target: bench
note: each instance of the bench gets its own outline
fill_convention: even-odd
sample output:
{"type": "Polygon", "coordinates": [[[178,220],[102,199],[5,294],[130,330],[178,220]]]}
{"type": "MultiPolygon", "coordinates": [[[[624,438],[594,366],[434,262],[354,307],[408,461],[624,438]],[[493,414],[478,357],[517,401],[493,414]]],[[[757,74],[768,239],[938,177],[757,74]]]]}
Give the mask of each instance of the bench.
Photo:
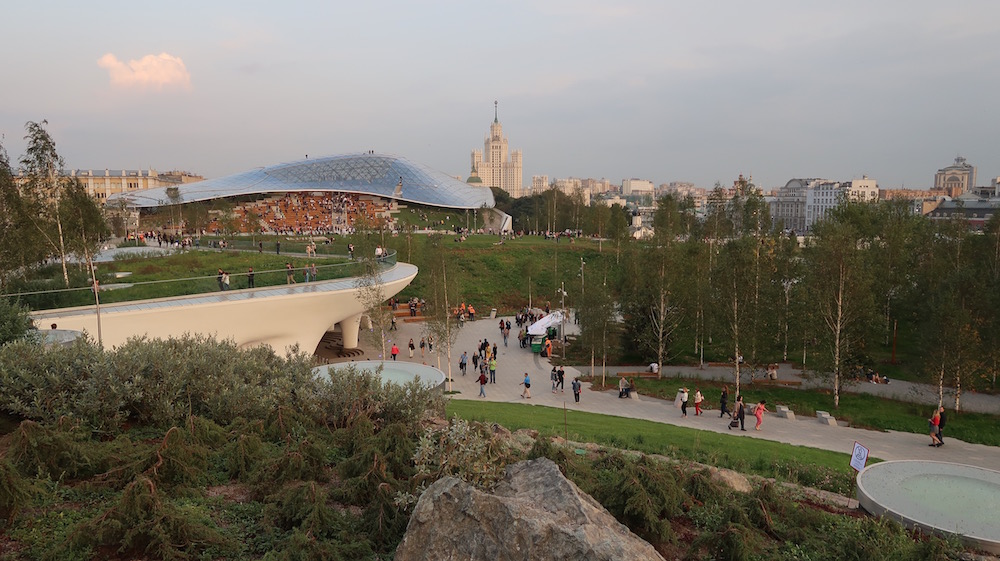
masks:
{"type": "Polygon", "coordinates": [[[634,377],[639,378],[657,378],[658,374],[650,372],[648,371],[622,372],[615,375],[618,377],[623,377],[630,378],[634,377]]]}
{"type": "Polygon", "coordinates": [[[835,418],[830,415],[829,412],[823,411],[816,411],[816,416],[819,423],[830,426],[837,426],[837,422],[835,418]]]}
{"type": "Polygon", "coordinates": [[[795,416],[793,412],[786,406],[780,405],[776,405],[776,415],[780,418],[785,418],[791,420],[795,420],[795,416]]]}

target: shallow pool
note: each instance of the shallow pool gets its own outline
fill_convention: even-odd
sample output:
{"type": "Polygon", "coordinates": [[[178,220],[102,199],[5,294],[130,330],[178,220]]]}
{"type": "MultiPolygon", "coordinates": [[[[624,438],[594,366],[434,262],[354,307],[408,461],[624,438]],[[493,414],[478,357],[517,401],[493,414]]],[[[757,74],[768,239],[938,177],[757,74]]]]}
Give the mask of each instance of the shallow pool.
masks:
{"type": "Polygon", "coordinates": [[[997,506],[1000,502],[1000,472],[956,463],[929,461],[891,461],[871,465],[857,475],[858,500],[864,509],[876,515],[887,515],[901,522],[908,527],[955,534],[976,547],[1000,554],[1000,523],[997,516],[997,506]]]}
{"type": "Polygon", "coordinates": [[[383,361],[372,360],[368,361],[354,361],[320,366],[312,369],[317,376],[329,376],[338,369],[353,366],[361,370],[367,370],[377,374],[379,366],[383,367],[379,376],[385,381],[403,385],[413,380],[418,380],[427,387],[432,388],[440,386],[445,380],[445,374],[437,368],[420,364],[397,361],[383,361]]]}

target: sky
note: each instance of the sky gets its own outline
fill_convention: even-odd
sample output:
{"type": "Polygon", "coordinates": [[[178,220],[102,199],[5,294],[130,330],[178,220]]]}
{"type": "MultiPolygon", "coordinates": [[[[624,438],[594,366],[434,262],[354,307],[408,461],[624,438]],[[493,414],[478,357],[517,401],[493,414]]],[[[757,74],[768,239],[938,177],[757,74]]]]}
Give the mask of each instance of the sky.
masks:
{"type": "Polygon", "coordinates": [[[397,155],[455,176],[468,176],[472,149],[482,149],[498,100],[500,121],[511,148],[523,150],[525,185],[533,176],[649,179],[657,184],[685,180],[704,187],[731,183],[742,172],[767,189],[801,176],[845,180],[868,175],[885,188],[928,188],[936,171],[961,155],[977,167],[980,186],[1000,175],[1000,25],[1000,1],[742,0],[670,1],[602,0],[306,2],[242,1],[36,1],[5,4],[0,44],[0,135],[13,163],[24,153],[24,123],[44,119],[68,168],[185,170],[212,178],[304,158],[372,150],[397,155]]]}

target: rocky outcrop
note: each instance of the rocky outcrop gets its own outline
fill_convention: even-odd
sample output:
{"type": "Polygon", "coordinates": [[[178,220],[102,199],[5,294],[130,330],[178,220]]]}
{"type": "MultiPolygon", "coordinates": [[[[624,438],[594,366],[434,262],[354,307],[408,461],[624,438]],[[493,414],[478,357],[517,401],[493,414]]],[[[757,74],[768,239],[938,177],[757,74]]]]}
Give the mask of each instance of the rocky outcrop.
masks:
{"type": "Polygon", "coordinates": [[[593,561],[604,560],[664,560],[653,547],[632,533],[593,499],[564,477],[553,462],[544,458],[508,466],[504,478],[492,493],[485,493],[454,477],[442,478],[430,486],[419,499],[402,542],[396,552],[396,561],[437,560],[535,560],[568,559],[593,561]]]}

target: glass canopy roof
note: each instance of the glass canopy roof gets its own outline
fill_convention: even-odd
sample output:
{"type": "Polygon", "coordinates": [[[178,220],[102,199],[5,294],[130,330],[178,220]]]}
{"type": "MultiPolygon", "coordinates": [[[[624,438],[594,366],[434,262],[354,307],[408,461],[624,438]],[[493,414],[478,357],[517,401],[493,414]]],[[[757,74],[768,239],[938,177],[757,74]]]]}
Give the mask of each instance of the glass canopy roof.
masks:
{"type": "Polygon", "coordinates": [[[109,197],[109,205],[125,197],[130,206],[145,208],[253,194],[311,191],[325,191],[375,195],[385,198],[433,206],[462,209],[493,207],[495,203],[490,188],[483,186],[470,185],[441,172],[396,156],[373,153],[361,153],[310,159],[261,168],[225,177],[179,185],[173,199],[168,194],[169,187],[157,188],[118,194],[109,197]]]}

